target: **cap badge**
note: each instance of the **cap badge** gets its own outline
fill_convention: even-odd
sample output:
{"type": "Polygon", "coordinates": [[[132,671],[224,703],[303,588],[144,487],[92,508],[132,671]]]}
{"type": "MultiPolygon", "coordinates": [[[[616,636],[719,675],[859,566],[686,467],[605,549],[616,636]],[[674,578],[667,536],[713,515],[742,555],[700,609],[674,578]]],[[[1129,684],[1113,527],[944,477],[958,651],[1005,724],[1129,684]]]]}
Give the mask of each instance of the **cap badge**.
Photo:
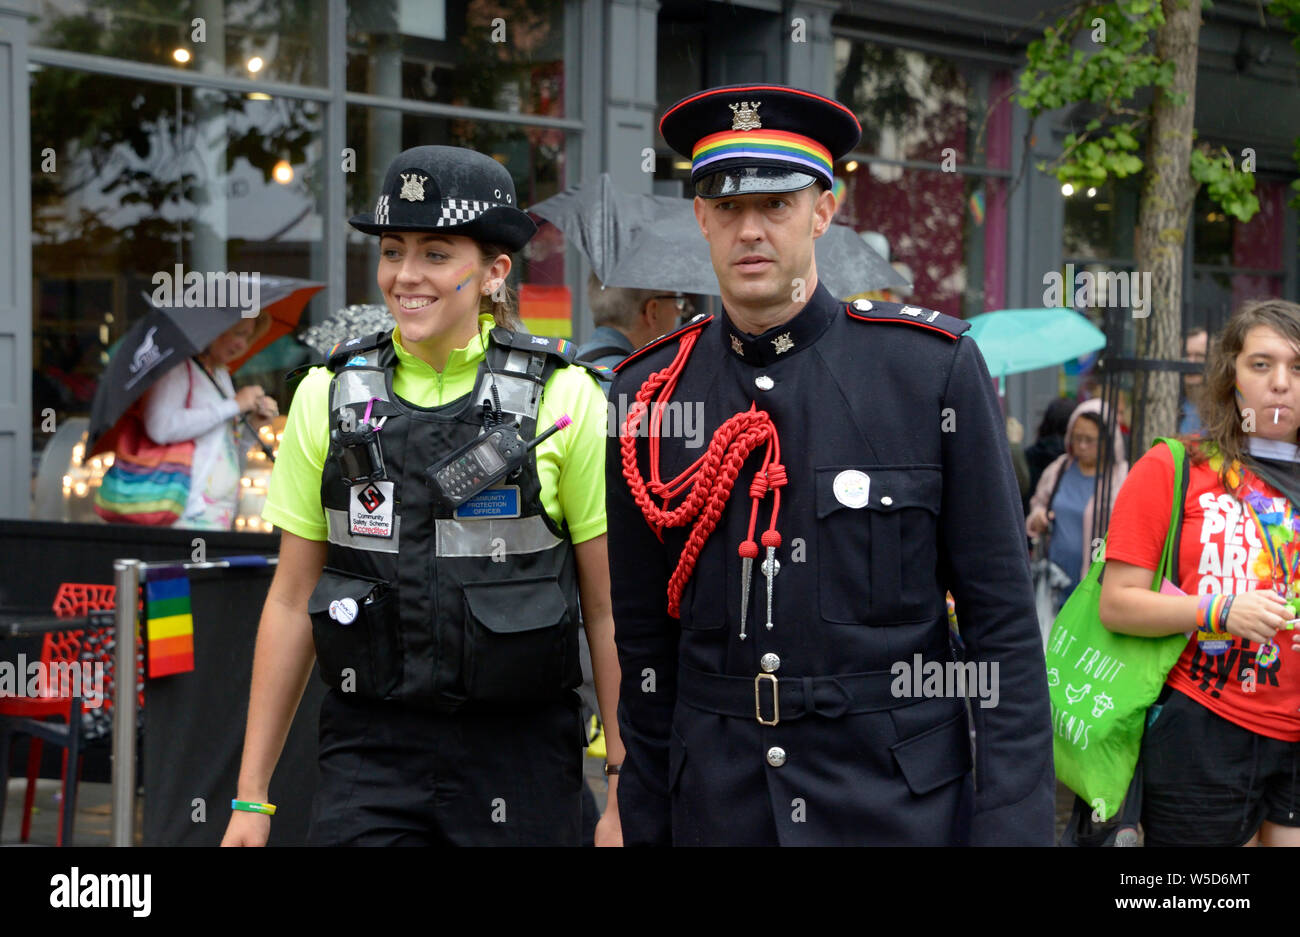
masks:
{"type": "Polygon", "coordinates": [[[743,357],[744,353],[743,345],[738,337],[733,334],[730,338],[732,350],[738,355],[743,357]]]}
{"type": "Polygon", "coordinates": [[[762,102],[742,102],[728,105],[734,113],[732,131],[746,131],[756,129],[761,129],[761,125],[757,110],[762,102]]]}
{"type": "Polygon", "coordinates": [[[789,331],[772,340],[775,350],[778,355],[785,353],[795,346],[791,338],[789,331]]]}
{"type": "Polygon", "coordinates": [[[399,194],[399,198],[415,202],[423,201],[425,196],[423,186],[428,178],[413,172],[400,174],[403,184],[399,194]]]}

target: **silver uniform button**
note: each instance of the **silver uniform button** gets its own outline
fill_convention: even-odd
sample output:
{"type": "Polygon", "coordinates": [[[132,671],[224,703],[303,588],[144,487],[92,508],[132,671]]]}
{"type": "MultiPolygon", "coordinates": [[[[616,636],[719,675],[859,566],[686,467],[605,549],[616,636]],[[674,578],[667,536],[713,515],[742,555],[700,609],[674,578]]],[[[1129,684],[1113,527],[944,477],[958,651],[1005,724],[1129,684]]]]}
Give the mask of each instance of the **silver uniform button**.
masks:
{"type": "Polygon", "coordinates": [[[863,299],[854,300],[853,306],[859,311],[870,311],[873,307],[870,301],[863,299]]]}
{"type": "Polygon", "coordinates": [[[781,662],[779,656],[771,651],[762,655],[760,663],[762,670],[767,673],[774,673],[779,669],[781,662]]]}
{"type": "Polygon", "coordinates": [[[770,390],[774,387],[774,383],[773,379],[766,375],[761,375],[755,378],[755,383],[758,388],[765,391],[770,390]]]}
{"type": "Polygon", "coordinates": [[[892,505],[893,501],[892,497],[886,496],[881,498],[881,503],[886,506],[892,505]]]}
{"type": "Polygon", "coordinates": [[[774,767],[780,767],[786,762],[786,753],[782,747],[774,746],[768,749],[766,757],[769,764],[774,767]]]}

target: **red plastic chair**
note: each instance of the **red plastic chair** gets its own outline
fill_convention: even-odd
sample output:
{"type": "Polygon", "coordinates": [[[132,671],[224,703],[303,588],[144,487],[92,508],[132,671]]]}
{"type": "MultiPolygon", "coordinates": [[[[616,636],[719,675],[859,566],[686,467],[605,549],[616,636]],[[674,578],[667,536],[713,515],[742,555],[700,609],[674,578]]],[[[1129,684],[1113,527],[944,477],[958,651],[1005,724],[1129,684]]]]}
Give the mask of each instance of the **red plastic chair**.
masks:
{"type": "MultiPolygon", "coordinates": [[[[57,670],[52,666],[62,663],[78,667],[82,662],[83,649],[90,644],[85,629],[47,633],[42,643],[41,664],[46,677],[39,697],[0,698],[0,830],[3,826],[4,804],[3,791],[7,788],[9,736],[17,732],[31,737],[20,836],[21,842],[28,843],[35,790],[44,743],[48,741],[64,748],[61,771],[62,801],[57,838],[58,846],[71,841],[78,781],[82,766],[82,716],[85,698],[72,696],[72,686],[50,685],[57,682],[48,678],[57,670]]],[[[65,583],[60,585],[52,606],[57,617],[81,617],[93,610],[110,611],[115,607],[115,585],[65,583]]],[[[103,660],[106,643],[100,640],[93,664],[104,663],[105,676],[101,706],[111,708],[112,655],[103,660]]]]}

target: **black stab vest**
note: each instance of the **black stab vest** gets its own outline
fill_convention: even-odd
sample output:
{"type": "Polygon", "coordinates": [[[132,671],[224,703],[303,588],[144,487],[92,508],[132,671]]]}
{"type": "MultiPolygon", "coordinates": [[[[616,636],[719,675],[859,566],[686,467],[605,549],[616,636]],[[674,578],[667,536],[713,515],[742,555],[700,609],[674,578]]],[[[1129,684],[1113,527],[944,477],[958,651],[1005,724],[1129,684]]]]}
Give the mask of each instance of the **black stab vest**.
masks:
{"type": "Polygon", "coordinates": [[[320,496],[329,523],[326,566],[308,604],[321,676],[328,685],[361,697],[444,711],[513,708],[561,697],[581,682],[577,638],[579,606],[575,558],[566,525],[556,525],[543,509],[535,449],[518,472],[454,511],[439,507],[424,477],[425,469],[483,433],[483,401],[492,397],[491,365],[503,414],[526,441],[534,437],[543,387],[556,368],[572,360],[571,344],[496,328],[478,372],[474,392],[444,406],[423,409],[398,398],[391,387],[396,358],[390,333],[342,342],[329,357],[331,445],[322,473],[320,496]],[[336,429],[360,426],[368,405],[372,421],[387,417],[379,432],[386,480],[349,486],[345,481],[336,429]]]}

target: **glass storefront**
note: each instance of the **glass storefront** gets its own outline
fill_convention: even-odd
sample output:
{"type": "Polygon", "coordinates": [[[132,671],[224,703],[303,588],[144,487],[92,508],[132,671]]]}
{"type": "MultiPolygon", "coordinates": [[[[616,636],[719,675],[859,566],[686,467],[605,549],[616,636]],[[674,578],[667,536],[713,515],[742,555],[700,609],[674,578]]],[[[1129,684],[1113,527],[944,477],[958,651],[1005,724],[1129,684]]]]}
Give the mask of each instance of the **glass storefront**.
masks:
{"type": "Polygon", "coordinates": [[[56,50],[90,54],[220,76],[318,86],[326,84],[325,21],[320,0],[35,0],[31,45],[56,50]]]}
{"type": "Polygon", "coordinates": [[[863,128],[862,140],[851,157],[836,164],[836,175],[845,187],[836,219],[867,235],[869,242],[887,242],[890,262],[914,283],[907,300],[961,318],[1004,307],[1006,294],[1007,195],[1010,173],[1010,105],[1005,96],[1011,80],[1007,71],[931,53],[838,37],[835,42],[835,97],[853,109],[863,128]]]}
{"type": "Polygon", "coordinates": [[[516,0],[507,4],[496,0],[475,0],[459,3],[442,0],[398,0],[381,4],[369,0],[348,0],[347,86],[349,91],[518,114],[565,117],[565,4],[560,0],[516,0]]]}
{"type": "MultiPolygon", "coordinates": [[[[39,0],[34,5],[29,73],[33,283],[32,420],[34,515],[93,522],[89,499],[109,462],[86,460],[85,444],[41,427],[84,429],[99,380],[127,330],[143,316],[160,271],[238,272],[294,277],[326,285],[303,309],[300,327],[320,322],[346,304],[378,301],[376,241],[348,227],[347,216],[370,207],[389,161],[404,148],[427,144],[463,146],[491,155],[510,170],[523,207],[562,191],[580,149],[581,129],[546,123],[575,113],[577,19],[566,15],[566,3],[547,0],[39,0]],[[336,87],[329,87],[327,23],[334,12],[346,18],[347,56],[336,87]],[[330,99],[341,103],[343,154],[328,152],[330,99]],[[158,68],[187,74],[172,82],[158,68]],[[250,89],[248,82],[269,83],[266,91],[250,89]]],[[[572,336],[574,303],[565,268],[570,253],[559,230],[544,222],[539,233],[517,257],[509,282],[518,292],[525,324],[537,333],[572,336]]],[[[317,354],[291,335],[278,339],[237,371],[235,385],[261,384],[287,412],[292,397],[285,371],[317,354]]],[[[252,446],[244,463],[243,493],[263,493],[269,462],[252,446]]],[[[244,499],[237,528],[262,529],[259,500],[244,499]]]]}
{"type": "MultiPolygon", "coordinates": [[[[180,266],[186,271],[229,271],[310,278],[324,268],[322,237],[322,108],[314,102],[280,98],[250,101],[246,94],[171,86],[43,66],[31,75],[34,428],[49,407],[60,419],[88,416],[97,377],[127,329],[148,309],[143,295],[154,292],[154,276],[180,266]]],[[[240,371],[240,381],[282,391],[284,385],[276,367],[260,368],[256,358],[240,371]]],[[[311,302],[323,309],[321,296],[311,302]]]]}

